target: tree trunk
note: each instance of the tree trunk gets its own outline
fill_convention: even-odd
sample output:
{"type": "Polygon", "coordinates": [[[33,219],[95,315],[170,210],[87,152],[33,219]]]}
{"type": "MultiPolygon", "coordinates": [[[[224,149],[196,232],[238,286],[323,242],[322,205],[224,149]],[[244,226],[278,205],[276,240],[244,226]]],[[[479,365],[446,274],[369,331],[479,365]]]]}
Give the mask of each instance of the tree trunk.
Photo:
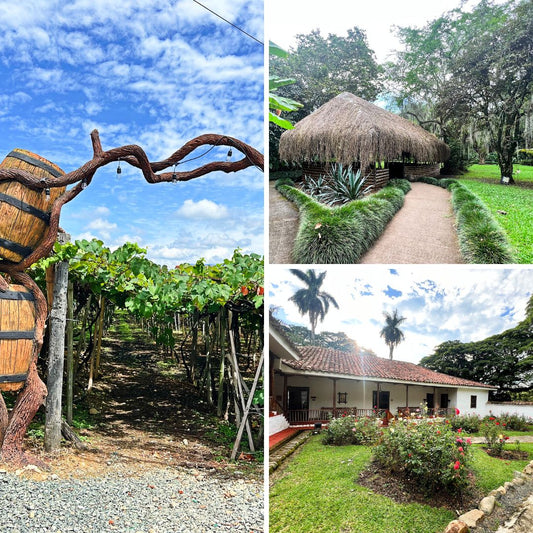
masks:
{"type": "Polygon", "coordinates": [[[62,399],[65,340],[68,282],[68,262],[62,261],[56,265],[52,308],[50,316],[50,334],[47,387],[48,393],[46,404],[46,411],[44,445],[46,452],[52,452],[60,449],[61,433],[62,399]]]}
{"type": "Polygon", "coordinates": [[[392,360],[393,358],[393,354],[394,346],[392,343],[389,347],[389,359],[392,360]]]}

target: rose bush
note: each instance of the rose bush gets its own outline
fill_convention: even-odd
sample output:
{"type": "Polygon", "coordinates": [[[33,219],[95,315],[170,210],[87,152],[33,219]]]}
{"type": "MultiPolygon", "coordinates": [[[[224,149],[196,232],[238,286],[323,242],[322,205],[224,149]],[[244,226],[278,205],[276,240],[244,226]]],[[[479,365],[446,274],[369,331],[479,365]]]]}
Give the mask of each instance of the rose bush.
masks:
{"type": "Polygon", "coordinates": [[[449,424],[439,424],[428,421],[421,421],[417,423],[406,421],[394,424],[388,431],[384,432],[382,439],[375,448],[374,459],[378,464],[392,472],[405,474],[409,478],[413,480],[427,493],[434,493],[442,489],[452,492],[461,492],[468,484],[468,474],[470,466],[470,439],[463,437],[461,432],[454,432],[449,424]]]}
{"type": "Polygon", "coordinates": [[[334,419],[328,424],[328,428],[324,431],[322,440],[323,444],[341,445],[372,444],[376,442],[381,435],[381,431],[375,418],[359,418],[349,415],[334,419]]]}

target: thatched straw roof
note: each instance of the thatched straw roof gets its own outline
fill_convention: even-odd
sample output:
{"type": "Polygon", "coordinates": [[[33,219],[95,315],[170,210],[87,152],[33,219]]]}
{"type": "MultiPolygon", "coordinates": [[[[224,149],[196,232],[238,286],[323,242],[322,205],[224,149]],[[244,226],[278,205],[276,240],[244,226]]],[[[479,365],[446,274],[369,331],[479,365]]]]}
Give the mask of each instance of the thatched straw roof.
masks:
{"type": "Polygon", "coordinates": [[[328,161],[333,159],[346,165],[360,160],[362,169],[372,162],[383,160],[390,161],[401,159],[403,153],[408,153],[419,162],[433,163],[445,161],[449,156],[449,147],[429,132],[405,119],[349,93],[345,92],[337,96],[297,123],[294,128],[283,133],[280,140],[279,152],[281,160],[294,161],[328,161]]]}

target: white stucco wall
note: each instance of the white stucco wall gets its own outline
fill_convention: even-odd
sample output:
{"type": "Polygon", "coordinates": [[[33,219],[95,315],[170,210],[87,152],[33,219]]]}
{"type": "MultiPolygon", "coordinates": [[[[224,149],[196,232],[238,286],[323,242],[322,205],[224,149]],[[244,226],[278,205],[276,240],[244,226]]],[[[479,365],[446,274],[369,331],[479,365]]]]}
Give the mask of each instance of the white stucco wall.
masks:
{"type": "MultiPolygon", "coordinates": [[[[390,409],[393,414],[397,413],[399,407],[418,407],[425,402],[428,393],[434,394],[434,405],[440,407],[459,408],[462,414],[478,414],[482,416],[489,414],[488,399],[488,390],[476,388],[459,388],[416,385],[410,384],[407,391],[406,384],[380,382],[380,390],[390,392],[390,409]],[[477,408],[470,408],[472,394],[477,396],[477,408]],[[442,405],[442,394],[448,394],[449,401],[447,406],[442,405]]],[[[287,379],[287,387],[309,387],[310,409],[319,409],[325,407],[332,407],[334,387],[333,378],[298,375],[289,375],[287,379]]],[[[377,382],[368,380],[360,381],[345,379],[336,379],[336,393],[347,393],[347,404],[339,404],[336,397],[337,407],[368,409],[373,409],[373,391],[377,391],[377,382]]],[[[283,377],[277,375],[274,381],[274,396],[281,398],[283,394],[283,377]]]]}
{"type": "Polygon", "coordinates": [[[486,406],[488,413],[493,414],[491,415],[497,416],[505,413],[521,415],[529,418],[533,421],[533,404],[517,404],[509,402],[501,403],[493,403],[489,402],[486,406]]]}
{"type": "Polygon", "coordinates": [[[289,427],[289,424],[284,415],[273,416],[268,418],[268,422],[269,436],[277,433],[289,427]]]}

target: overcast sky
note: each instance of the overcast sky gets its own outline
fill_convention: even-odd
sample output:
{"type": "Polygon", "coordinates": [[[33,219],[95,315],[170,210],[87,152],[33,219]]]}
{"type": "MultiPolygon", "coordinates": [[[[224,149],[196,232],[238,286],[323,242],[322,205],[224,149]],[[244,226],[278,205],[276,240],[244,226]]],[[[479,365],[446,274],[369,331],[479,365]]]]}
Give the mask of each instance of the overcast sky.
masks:
{"type": "MultiPolygon", "coordinates": [[[[0,0],[0,161],[14,148],[28,149],[47,158],[69,173],[93,157],[89,133],[98,128],[104,150],[127,144],[140,144],[153,162],[167,157],[187,141],[205,132],[232,135],[263,151],[263,47],[190,0],[34,0],[30,2],[0,0]]],[[[148,248],[150,259],[173,266],[184,261],[193,262],[202,257],[212,264],[230,256],[237,246],[245,252],[263,253],[263,174],[253,167],[235,174],[216,173],[187,183],[148,185],[139,171],[123,164],[121,178],[117,179],[115,164],[99,170],[90,186],[62,211],[61,225],[74,239],[96,237],[113,247],[130,240],[148,248]]],[[[211,8],[263,41],[263,0],[205,0],[211,8]]],[[[193,165],[208,163],[212,154],[225,161],[227,149],[217,149],[193,165]]]]}
{"type": "MultiPolygon", "coordinates": [[[[400,266],[392,268],[365,265],[349,266],[315,267],[316,272],[328,271],[322,289],[336,299],[340,309],[331,308],[323,323],[319,323],[317,331],[344,332],[361,346],[374,350],[378,356],[388,357],[388,348],[378,334],[384,325],[383,311],[392,313],[395,308],[406,319],[400,328],[405,333],[405,340],[395,350],[394,359],[418,363],[422,357],[432,354],[437,345],[447,340],[476,341],[514,327],[525,317],[525,307],[533,289],[533,270],[530,266],[518,268],[431,266],[400,266]]],[[[302,317],[295,306],[288,298],[305,285],[286,268],[270,266],[269,305],[276,308],[275,316],[284,322],[309,326],[308,316],[302,317]]],[[[308,270],[303,264],[299,270],[308,270]]]]}
{"type": "MultiPolygon", "coordinates": [[[[342,36],[347,35],[347,30],[357,26],[366,32],[370,49],[374,50],[379,63],[387,60],[392,50],[399,48],[400,44],[394,33],[393,26],[411,26],[422,27],[428,22],[437,18],[449,10],[459,7],[461,0],[441,0],[437,1],[419,0],[326,0],[267,0],[266,25],[269,39],[285,49],[295,45],[295,35],[306,34],[317,28],[325,38],[330,33],[342,36]]],[[[466,1],[465,9],[477,4],[477,0],[466,1]]]]}

